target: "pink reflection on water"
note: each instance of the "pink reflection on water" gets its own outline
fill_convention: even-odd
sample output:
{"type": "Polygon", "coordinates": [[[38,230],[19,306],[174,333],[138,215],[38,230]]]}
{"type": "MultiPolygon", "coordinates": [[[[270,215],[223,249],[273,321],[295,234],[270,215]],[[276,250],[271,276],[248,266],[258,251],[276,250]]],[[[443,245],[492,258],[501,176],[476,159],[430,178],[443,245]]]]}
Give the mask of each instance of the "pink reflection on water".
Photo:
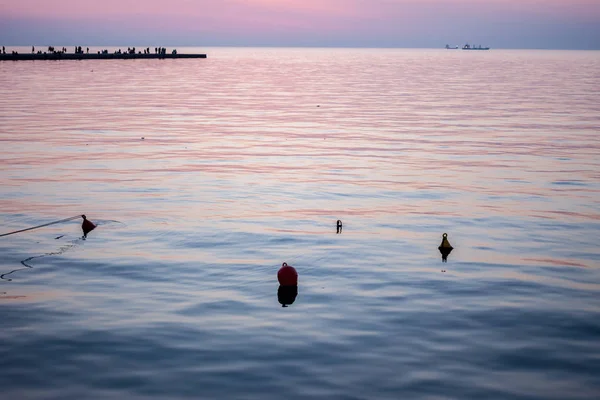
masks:
{"type": "Polygon", "coordinates": [[[74,207],[132,216],[156,213],[178,217],[187,210],[202,218],[322,217],[343,210],[345,215],[380,221],[390,217],[416,216],[472,218],[485,216],[538,218],[550,221],[597,221],[600,217],[597,205],[599,172],[597,132],[600,128],[598,95],[600,60],[595,52],[540,52],[496,51],[481,57],[440,51],[300,49],[215,49],[214,57],[204,60],[161,62],[98,62],[0,64],[0,84],[12,87],[3,95],[0,122],[2,176],[1,213],[68,214],[74,207]],[[549,85],[545,79],[560,76],[549,85]]]}

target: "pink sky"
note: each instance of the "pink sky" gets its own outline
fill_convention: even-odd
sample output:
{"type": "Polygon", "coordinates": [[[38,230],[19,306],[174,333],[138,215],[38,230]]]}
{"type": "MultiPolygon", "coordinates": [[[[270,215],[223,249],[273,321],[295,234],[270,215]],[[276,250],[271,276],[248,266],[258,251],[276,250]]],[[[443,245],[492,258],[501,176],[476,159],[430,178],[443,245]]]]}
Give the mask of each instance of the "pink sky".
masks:
{"type": "Polygon", "coordinates": [[[76,36],[101,45],[103,40],[140,43],[146,37],[156,40],[162,37],[182,45],[314,45],[428,47],[438,47],[446,43],[458,44],[467,41],[481,42],[497,47],[577,47],[600,48],[600,0],[144,0],[0,0],[0,41],[21,44],[44,41],[59,42],[76,36]]]}

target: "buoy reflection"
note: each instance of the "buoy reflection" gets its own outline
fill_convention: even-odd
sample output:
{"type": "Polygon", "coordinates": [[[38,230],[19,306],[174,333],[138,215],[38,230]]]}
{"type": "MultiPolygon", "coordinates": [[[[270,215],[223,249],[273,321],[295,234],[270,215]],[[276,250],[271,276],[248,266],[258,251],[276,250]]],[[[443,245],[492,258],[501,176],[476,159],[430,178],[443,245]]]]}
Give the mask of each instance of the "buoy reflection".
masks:
{"type": "Polygon", "coordinates": [[[298,286],[286,286],[280,285],[278,289],[277,294],[278,300],[282,307],[286,307],[289,305],[293,304],[297,296],[298,292],[298,286]]]}

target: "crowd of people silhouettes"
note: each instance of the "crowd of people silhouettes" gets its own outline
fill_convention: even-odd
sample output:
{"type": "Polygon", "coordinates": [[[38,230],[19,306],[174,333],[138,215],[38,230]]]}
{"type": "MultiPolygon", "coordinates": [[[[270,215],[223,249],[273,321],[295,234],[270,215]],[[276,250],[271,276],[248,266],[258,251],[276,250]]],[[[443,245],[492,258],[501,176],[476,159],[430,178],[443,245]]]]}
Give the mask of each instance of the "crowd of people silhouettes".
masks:
{"type": "MultiPolygon", "coordinates": [[[[31,46],[31,54],[67,54],[67,48],[65,47],[58,49],[53,46],[48,46],[47,51],[43,51],[38,49],[36,53],[35,46],[31,46]]],[[[136,52],[136,47],[128,47],[127,51],[119,49],[114,51],[113,54],[119,54],[117,55],[126,54],[140,54],[148,55],[152,54],[150,46],[144,49],[143,48],[143,52],[139,50],[136,52]]],[[[86,47],[85,52],[82,46],[76,46],[74,49],[74,54],[89,54],[89,47],[86,47]]],[[[161,55],[166,55],[167,49],[164,47],[154,47],[154,54],[161,55]]],[[[107,49],[99,50],[98,49],[97,54],[109,54],[108,48],[107,49]]],[[[6,49],[3,45],[0,54],[6,54],[6,49]]],[[[175,48],[170,54],[177,54],[177,50],[175,48]]],[[[15,55],[19,53],[14,50],[10,53],[15,55]]]]}

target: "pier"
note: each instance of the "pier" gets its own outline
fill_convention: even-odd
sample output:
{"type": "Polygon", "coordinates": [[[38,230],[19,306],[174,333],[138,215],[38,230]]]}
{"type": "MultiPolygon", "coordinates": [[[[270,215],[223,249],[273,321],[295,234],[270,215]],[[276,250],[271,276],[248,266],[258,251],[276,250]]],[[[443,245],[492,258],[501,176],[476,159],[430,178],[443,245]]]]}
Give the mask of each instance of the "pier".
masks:
{"type": "Polygon", "coordinates": [[[0,54],[0,61],[13,61],[36,60],[119,60],[142,59],[188,59],[207,58],[207,54],[181,54],[177,53],[159,54],[153,53],[149,54],[137,53],[133,54],[129,53],[80,53],[58,53],[36,53],[22,54],[18,53],[14,54],[0,54]]]}

